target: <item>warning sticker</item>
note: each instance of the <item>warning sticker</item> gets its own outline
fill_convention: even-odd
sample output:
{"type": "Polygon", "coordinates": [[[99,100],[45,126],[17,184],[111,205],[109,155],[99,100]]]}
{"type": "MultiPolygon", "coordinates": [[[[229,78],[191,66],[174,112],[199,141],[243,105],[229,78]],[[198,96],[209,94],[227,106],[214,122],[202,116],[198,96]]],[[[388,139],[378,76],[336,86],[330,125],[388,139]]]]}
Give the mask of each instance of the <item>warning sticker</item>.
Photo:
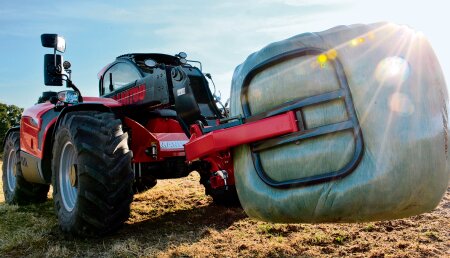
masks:
{"type": "Polygon", "coordinates": [[[178,89],[177,92],[177,96],[180,96],[185,94],[185,87],[178,89]]]}
{"type": "Polygon", "coordinates": [[[161,141],[160,143],[160,147],[162,150],[173,149],[183,149],[184,147],[183,145],[187,143],[189,141],[183,140],[185,141],[161,141]]]}

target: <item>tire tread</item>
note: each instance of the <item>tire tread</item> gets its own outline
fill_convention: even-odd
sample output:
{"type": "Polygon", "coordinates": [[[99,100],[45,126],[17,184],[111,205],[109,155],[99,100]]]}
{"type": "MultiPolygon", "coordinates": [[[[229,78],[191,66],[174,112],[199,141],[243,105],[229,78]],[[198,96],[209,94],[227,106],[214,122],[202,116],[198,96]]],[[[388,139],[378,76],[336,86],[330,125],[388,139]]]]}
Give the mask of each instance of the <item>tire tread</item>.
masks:
{"type": "MultiPolygon", "coordinates": [[[[63,120],[56,136],[55,147],[53,151],[54,157],[58,157],[58,146],[64,144],[59,142],[66,133],[72,141],[77,151],[78,159],[78,199],[74,210],[69,215],[69,219],[65,218],[67,212],[63,205],[59,204],[62,200],[58,189],[54,190],[54,200],[62,230],[69,233],[84,236],[98,236],[107,234],[117,230],[128,219],[130,212],[130,205],[133,199],[132,187],[134,176],[131,166],[132,153],[128,148],[128,135],[122,131],[121,119],[116,119],[113,113],[94,111],[81,111],[67,114],[63,120]]],[[[57,167],[58,159],[54,159],[53,166],[53,172],[57,167]]],[[[57,180],[55,171],[53,177],[54,187],[57,180]]]]}

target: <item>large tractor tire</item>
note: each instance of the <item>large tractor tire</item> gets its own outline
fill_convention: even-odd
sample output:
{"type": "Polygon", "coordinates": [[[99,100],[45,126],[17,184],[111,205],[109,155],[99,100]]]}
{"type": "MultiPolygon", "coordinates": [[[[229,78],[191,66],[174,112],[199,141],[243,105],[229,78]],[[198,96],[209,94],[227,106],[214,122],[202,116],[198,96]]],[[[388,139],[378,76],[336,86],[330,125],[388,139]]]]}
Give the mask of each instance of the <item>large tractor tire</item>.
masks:
{"type": "Polygon", "coordinates": [[[131,166],[132,153],[128,148],[127,140],[128,136],[122,130],[121,120],[117,119],[113,113],[109,113],[93,111],[83,111],[66,114],[56,132],[53,153],[52,168],[53,174],[52,179],[54,203],[60,226],[64,232],[84,236],[95,236],[107,234],[115,231],[120,228],[129,216],[133,193],[132,188],[134,176],[131,166]]]}
{"type": "Polygon", "coordinates": [[[39,184],[27,182],[22,175],[20,160],[20,134],[17,130],[9,134],[5,142],[3,157],[3,164],[2,168],[3,172],[2,178],[3,184],[3,189],[6,203],[22,205],[34,203],[41,203],[46,201],[49,189],[48,185],[39,184]]]}

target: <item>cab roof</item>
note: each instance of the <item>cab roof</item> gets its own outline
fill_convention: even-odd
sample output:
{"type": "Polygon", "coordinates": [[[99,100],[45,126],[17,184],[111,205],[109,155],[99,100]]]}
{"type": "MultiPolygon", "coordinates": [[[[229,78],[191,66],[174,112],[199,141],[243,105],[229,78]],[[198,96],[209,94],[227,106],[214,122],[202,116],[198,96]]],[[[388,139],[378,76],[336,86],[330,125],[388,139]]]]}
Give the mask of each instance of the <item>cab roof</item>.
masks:
{"type": "Polygon", "coordinates": [[[129,53],[131,54],[126,54],[118,56],[116,59],[126,59],[130,60],[135,63],[142,62],[146,60],[147,59],[152,59],[156,61],[158,63],[163,63],[167,65],[173,65],[178,66],[176,65],[181,65],[181,63],[178,57],[170,55],[165,54],[153,53],[129,53]]]}

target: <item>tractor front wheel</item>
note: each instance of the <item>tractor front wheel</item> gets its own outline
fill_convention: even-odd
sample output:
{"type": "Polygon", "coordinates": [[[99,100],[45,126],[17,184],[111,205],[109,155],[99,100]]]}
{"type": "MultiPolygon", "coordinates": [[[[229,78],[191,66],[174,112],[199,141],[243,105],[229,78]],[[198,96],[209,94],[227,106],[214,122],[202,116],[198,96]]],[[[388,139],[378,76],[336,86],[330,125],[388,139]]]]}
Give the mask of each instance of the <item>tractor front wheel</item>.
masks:
{"type": "Polygon", "coordinates": [[[57,130],[53,149],[52,172],[53,198],[61,229],[65,232],[82,236],[103,235],[115,231],[128,219],[133,195],[132,187],[134,176],[131,166],[132,152],[128,149],[127,134],[122,131],[121,119],[116,119],[115,114],[95,111],[81,111],[66,114],[57,130]]]}

